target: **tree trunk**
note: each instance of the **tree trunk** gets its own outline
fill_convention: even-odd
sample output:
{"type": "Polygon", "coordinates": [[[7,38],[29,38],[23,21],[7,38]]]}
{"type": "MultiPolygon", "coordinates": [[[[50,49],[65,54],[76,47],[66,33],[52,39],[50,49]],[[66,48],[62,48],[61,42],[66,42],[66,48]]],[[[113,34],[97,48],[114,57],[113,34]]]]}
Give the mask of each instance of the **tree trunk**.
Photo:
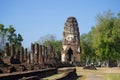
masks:
{"type": "Polygon", "coordinates": [[[106,62],[106,67],[109,67],[109,62],[110,62],[109,58],[106,62]]]}
{"type": "Polygon", "coordinates": [[[117,62],[117,67],[120,68],[120,59],[118,59],[117,62]]]}
{"type": "Polygon", "coordinates": [[[89,64],[89,57],[90,56],[86,57],[86,66],[90,65],[89,64]]]}

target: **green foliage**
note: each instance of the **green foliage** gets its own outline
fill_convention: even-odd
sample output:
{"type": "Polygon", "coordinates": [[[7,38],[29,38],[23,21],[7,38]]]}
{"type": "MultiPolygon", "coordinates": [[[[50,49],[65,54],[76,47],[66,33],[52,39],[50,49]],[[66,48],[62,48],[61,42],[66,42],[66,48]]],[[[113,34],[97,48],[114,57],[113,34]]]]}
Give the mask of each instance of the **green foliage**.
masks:
{"type": "Polygon", "coordinates": [[[0,45],[1,48],[5,46],[6,40],[10,45],[14,44],[16,48],[20,48],[22,44],[21,43],[23,40],[22,36],[20,34],[16,34],[15,31],[16,31],[12,25],[11,24],[8,28],[4,28],[4,25],[2,24],[0,24],[0,36],[1,42],[0,43],[1,47],[0,45]]]}
{"type": "Polygon", "coordinates": [[[119,80],[120,78],[120,74],[118,73],[107,73],[109,74],[105,74],[103,78],[105,80],[119,80]]]}
{"type": "Polygon", "coordinates": [[[57,58],[60,59],[61,57],[62,44],[61,41],[57,40],[47,40],[49,41],[45,41],[44,44],[46,46],[50,46],[48,45],[52,44],[54,50],[57,58]]]}
{"type": "Polygon", "coordinates": [[[7,34],[8,40],[10,45],[14,44],[16,48],[20,48],[22,44],[21,43],[23,40],[22,36],[19,34],[17,34],[15,33],[16,29],[15,31],[14,26],[13,28],[11,24],[8,29],[8,36],[7,34]]]}
{"type": "Polygon", "coordinates": [[[96,18],[97,22],[96,26],[91,28],[91,31],[86,34],[82,34],[80,38],[81,39],[80,43],[81,41],[81,46],[82,52],[81,57],[83,62],[85,62],[89,55],[90,62],[91,61],[98,60],[112,62],[114,61],[116,63],[120,58],[120,14],[119,12],[117,16],[113,16],[113,12],[112,14],[111,11],[109,11],[104,14],[98,14],[96,18]]]}
{"type": "Polygon", "coordinates": [[[0,48],[1,48],[5,45],[6,41],[7,30],[9,29],[3,27],[5,26],[2,24],[0,24],[0,48]]]}
{"type": "Polygon", "coordinates": [[[89,62],[93,62],[95,60],[96,56],[94,51],[93,44],[94,40],[93,42],[94,31],[94,27],[92,27],[92,30],[87,34],[82,34],[80,38],[81,40],[80,39],[81,46],[80,44],[81,48],[82,52],[81,51],[82,55],[81,53],[81,59],[83,63],[86,63],[87,59],[89,59],[89,62]]]}
{"type": "Polygon", "coordinates": [[[99,56],[99,57],[102,61],[107,60],[118,60],[118,59],[120,56],[120,48],[119,50],[120,46],[120,34],[119,36],[120,32],[120,17],[118,16],[116,17],[115,18],[109,10],[106,14],[102,15],[98,15],[97,18],[98,23],[97,24],[95,28],[94,39],[94,47],[96,55],[99,56]]]}

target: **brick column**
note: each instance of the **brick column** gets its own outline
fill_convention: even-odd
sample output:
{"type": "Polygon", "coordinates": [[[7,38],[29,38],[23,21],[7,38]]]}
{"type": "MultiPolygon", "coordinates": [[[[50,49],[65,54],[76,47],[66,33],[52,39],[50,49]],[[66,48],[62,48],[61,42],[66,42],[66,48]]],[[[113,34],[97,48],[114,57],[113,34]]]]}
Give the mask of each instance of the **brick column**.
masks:
{"type": "Polygon", "coordinates": [[[10,56],[9,47],[9,43],[6,43],[4,56],[10,56]]]}
{"type": "Polygon", "coordinates": [[[21,47],[20,52],[20,59],[21,65],[24,61],[24,49],[25,48],[21,47]]]}

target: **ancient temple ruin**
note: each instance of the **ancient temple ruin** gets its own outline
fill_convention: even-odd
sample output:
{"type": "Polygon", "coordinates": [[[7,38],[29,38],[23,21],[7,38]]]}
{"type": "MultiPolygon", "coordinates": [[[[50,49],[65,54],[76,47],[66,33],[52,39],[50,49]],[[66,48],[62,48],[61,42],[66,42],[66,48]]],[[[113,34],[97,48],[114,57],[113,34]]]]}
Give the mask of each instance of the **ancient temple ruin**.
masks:
{"type": "Polygon", "coordinates": [[[80,62],[80,40],[79,29],[77,21],[75,17],[68,17],[65,23],[63,34],[62,45],[62,49],[63,47],[61,54],[61,61],[64,62],[80,62]]]}
{"type": "Polygon", "coordinates": [[[16,72],[23,71],[38,70],[46,68],[55,67],[57,63],[56,58],[55,60],[55,55],[52,45],[51,45],[47,47],[43,45],[39,45],[38,43],[33,44],[32,42],[31,47],[31,48],[28,53],[27,48],[22,47],[21,46],[19,50],[17,47],[16,49],[14,45],[9,45],[9,43],[6,43],[4,50],[3,56],[1,52],[0,53],[0,74],[5,73],[16,72]]]}

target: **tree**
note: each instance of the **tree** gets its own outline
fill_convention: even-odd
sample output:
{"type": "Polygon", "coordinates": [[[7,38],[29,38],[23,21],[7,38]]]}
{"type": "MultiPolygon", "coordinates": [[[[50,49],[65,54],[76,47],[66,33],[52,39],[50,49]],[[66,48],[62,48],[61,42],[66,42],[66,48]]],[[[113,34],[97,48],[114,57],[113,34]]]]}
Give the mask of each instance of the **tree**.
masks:
{"type": "Polygon", "coordinates": [[[3,48],[4,47],[6,42],[8,42],[10,45],[14,44],[16,48],[20,48],[22,45],[22,43],[21,43],[23,40],[22,36],[20,34],[16,34],[15,31],[16,31],[12,25],[11,24],[8,28],[4,28],[4,25],[2,24],[0,24],[0,39],[1,39],[0,43],[0,47],[3,48]]]}
{"type": "Polygon", "coordinates": [[[118,62],[120,66],[120,34],[119,36],[120,32],[120,14],[119,12],[117,16],[114,16],[112,12],[110,10],[105,13],[103,14],[98,14],[96,18],[97,22],[96,26],[91,28],[91,30],[86,34],[82,34],[80,38],[82,52],[81,57],[83,59],[81,59],[83,63],[94,62],[94,61],[98,62],[99,61],[104,62],[108,65],[105,66],[115,66],[117,62],[118,62]]]}
{"type": "Polygon", "coordinates": [[[9,43],[10,43],[10,45],[14,44],[14,39],[15,39],[17,35],[16,36],[15,31],[16,31],[12,26],[11,24],[8,29],[8,35],[7,35],[9,43]]]}
{"type": "Polygon", "coordinates": [[[45,41],[54,41],[55,40],[55,36],[52,34],[47,34],[47,35],[40,37],[40,39],[36,42],[38,43],[42,45],[43,45],[45,41]]]}
{"type": "Polygon", "coordinates": [[[61,59],[61,53],[62,45],[61,41],[57,40],[55,40],[55,36],[52,34],[47,34],[47,35],[40,37],[41,38],[37,41],[35,42],[38,43],[41,45],[45,45],[47,47],[50,45],[52,45],[55,52],[57,58],[60,59],[61,59]]]}
{"type": "Polygon", "coordinates": [[[85,62],[87,66],[88,61],[87,60],[89,53],[88,48],[88,44],[87,46],[86,40],[87,34],[82,34],[80,37],[81,49],[81,62],[84,63],[85,66],[85,62]]]}
{"type": "Polygon", "coordinates": [[[13,43],[15,47],[19,49],[20,49],[20,48],[22,45],[23,38],[22,38],[21,34],[16,34],[15,31],[16,31],[12,25],[10,25],[8,29],[8,34],[7,35],[9,44],[12,45],[13,43]]]}
{"type": "Polygon", "coordinates": [[[20,49],[20,48],[22,45],[22,43],[21,43],[23,40],[22,36],[19,34],[15,36],[14,41],[13,41],[16,48],[20,49]]]}
{"type": "Polygon", "coordinates": [[[0,46],[1,48],[5,45],[6,41],[7,30],[9,29],[3,27],[5,26],[2,24],[0,24],[0,39],[1,37],[0,46]]]}
{"type": "Polygon", "coordinates": [[[99,56],[100,60],[103,61],[107,62],[107,66],[109,66],[109,64],[113,61],[117,60],[117,56],[119,56],[120,52],[120,51],[118,46],[120,45],[120,41],[118,40],[120,40],[120,36],[117,34],[120,33],[120,28],[119,30],[120,26],[119,27],[120,22],[119,17],[114,17],[112,13],[109,11],[108,12],[102,15],[99,14],[97,17],[97,24],[95,28],[94,39],[94,47],[96,55],[99,56]]]}
{"type": "Polygon", "coordinates": [[[80,40],[82,53],[81,51],[82,54],[81,55],[82,60],[81,58],[82,63],[86,63],[87,66],[88,64],[89,66],[90,62],[94,62],[94,61],[96,58],[95,51],[94,53],[93,43],[94,31],[94,27],[92,27],[90,32],[86,34],[82,34],[80,38],[82,40],[80,40]]]}
{"type": "Polygon", "coordinates": [[[61,41],[57,40],[47,40],[49,41],[45,41],[44,44],[45,46],[49,46],[51,44],[52,45],[55,52],[57,58],[60,59],[61,59],[61,55],[62,45],[61,41]]]}

